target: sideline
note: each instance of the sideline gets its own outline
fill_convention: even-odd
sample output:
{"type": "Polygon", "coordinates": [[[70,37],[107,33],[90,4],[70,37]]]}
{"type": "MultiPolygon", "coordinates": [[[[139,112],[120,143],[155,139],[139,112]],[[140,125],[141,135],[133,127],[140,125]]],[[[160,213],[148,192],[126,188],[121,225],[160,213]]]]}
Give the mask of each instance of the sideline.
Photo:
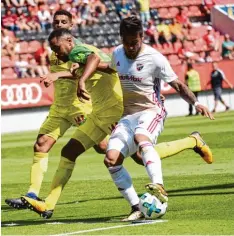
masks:
{"type": "Polygon", "coordinates": [[[64,236],[68,235],[81,234],[90,232],[101,231],[112,229],[121,228],[130,227],[134,227],[144,225],[154,224],[159,223],[164,223],[169,221],[167,220],[151,220],[147,221],[148,220],[144,221],[141,221],[135,222],[131,224],[120,225],[108,227],[98,228],[96,228],[88,230],[75,231],[75,232],[66,233],[56,234],[52,236],[64,236]]]}

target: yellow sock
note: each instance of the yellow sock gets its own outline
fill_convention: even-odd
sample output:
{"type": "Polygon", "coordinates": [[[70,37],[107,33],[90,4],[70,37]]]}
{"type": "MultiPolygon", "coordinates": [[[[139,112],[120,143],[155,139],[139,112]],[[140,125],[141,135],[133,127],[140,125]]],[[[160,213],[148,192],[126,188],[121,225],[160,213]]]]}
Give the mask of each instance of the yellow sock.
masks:
{"type": "Polygon", "coordinates": [[[61,157],[61,159],[59,165],[52,182],[51,189],[49,196],[45,199],[46,204],[48,208],[48,210],[53,210],[59,198],[64,187],[70,178],[74,168],[75,164],[75,162],[73,162],[64,157],[61,157]]]}
{"type": "Polygon", "coordinates": [[[174,155],[186,149],[191,149],[195,147],[196,145],[196,139],[192,137],[185,137],[187,138],[177,140],[175,141],[160,143],[155,146],[155,149],[158,153],[161,159],[174,155]]]}
{"type": "Polygon", "coordinates": [[[30,186],[28,192],[31,192],[35,193],[38,197],[41,186],[43,180],[44,174],[47,170],[48,166],[48,153],[34,152],[33,163],[31,167],[30,180],[30,186]]]}

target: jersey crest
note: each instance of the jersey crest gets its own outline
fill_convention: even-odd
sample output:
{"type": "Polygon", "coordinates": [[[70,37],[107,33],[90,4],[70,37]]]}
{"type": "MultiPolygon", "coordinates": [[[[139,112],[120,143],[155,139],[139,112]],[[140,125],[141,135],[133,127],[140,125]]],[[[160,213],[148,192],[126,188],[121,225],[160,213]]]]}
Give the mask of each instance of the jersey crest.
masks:
{"type": "Polygon", "coordinates": [[[136,65],[137,70],[140,71],[142,70],[144,66],[142,65],[144,64],[138,63],[136,65]]]}

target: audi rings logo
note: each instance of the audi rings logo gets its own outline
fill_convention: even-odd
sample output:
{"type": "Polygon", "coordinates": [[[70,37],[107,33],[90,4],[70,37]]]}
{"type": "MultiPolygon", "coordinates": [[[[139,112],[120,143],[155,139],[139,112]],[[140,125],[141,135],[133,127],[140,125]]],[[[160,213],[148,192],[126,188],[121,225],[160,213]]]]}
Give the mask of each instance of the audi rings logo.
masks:
{"type": "Polygon", "coordinates": [[[39,84],[35,83],[25,84],[27,83],[23,83],[21,84],[2,85],[1,88],[1,102],[2,106],[17,105],[23,104],[21,105],[30,104],[35,104],[39,102],[42,96],[42,90],[39,84]]]}

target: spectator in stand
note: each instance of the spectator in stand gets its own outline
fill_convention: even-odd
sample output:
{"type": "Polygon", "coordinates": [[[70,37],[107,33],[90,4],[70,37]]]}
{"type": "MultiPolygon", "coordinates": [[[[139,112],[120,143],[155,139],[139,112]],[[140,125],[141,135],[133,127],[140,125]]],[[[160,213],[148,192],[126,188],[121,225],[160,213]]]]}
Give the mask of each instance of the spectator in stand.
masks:
{"type": "Polygon", "coordinates": [[[181,24],[177,22],[176,18],[173,18],[171,24],[169,24],[169,28],[171,35],[171,42],[174,43],[178,40],[176,39],[182,39],[183,37],[182,30],[182,26],[181,24]]]}
{"type": "Polygon", "coordinates": [[[16,7],[23,7],[25,4],[25,0],[17,0],[19,1],[15,0],[10,0],[11,3],[16,7]]]}
{"type": "Polygon", "coordinates": [[[152,20],[149,20],[148,23],[145,33],[148,37],[149,35],[150,40],[150,44],[157,44],[158,42],[158,35],[157,30],[155,25],[154,25],[152,20]]]}
{"type": "Polygon", "coordinates": [[[176,21],[180,24],[182,24],[185,28],[189,28],[191,25],[191,24],[188,17],[186,13],[182,7],[179,7],[179,11],[177,15],[176,16],[176,21]]]}
{"type": "MultiPolygon", "coordinates": [[[[185,77],[185,81],[190,90],[195,94],[196,98],[198,98],[198,92],[202,91],[201,90],[201,85],[199,73],[194,69],[192,64],[190,63],[188,63],[187,66],[187,72],[185,77]]],[[[193,105],[191,104],[189,104],[189,116],[193,115],[193,105]]],[[[198,112],[196,112],[196,115],[198,115],[198,112]]]]}
{"type": "Polygon", "coordinates": [[[123,19],[130,16],[131,14],[131,4],[127,2],[129,1],[126,0],[122,0],[120,5],[119,3],[116,7],[117,12],[119,15],[121,19],[123,19]]]}
{"type": "Polygon", "coordinates": [[[24,30],[29,31],[31,30],[31,28],[28,24],[29,19],[28,18],[25,14],[24,12],[23,14],[22,8],[17,8],[17,18],[16,23],[15,21],[17,27],[22,31],[24,30]]]}
{"type": "Polygon", "coordinates": [[[50,54],[50,49],[48,45],[47,41],[44,41],[41,47],[35,52],[34,57],[36,61],[39,65],[49,64],[49,56],[51,53],[50,54]]]}
{"type": "Polygon", "coordinates": [[[199,63],[205,63],[206,62],[205,57],[205,52],[200,52],[196,61],[199,63]]]}
{"type": "Polygon", "coordinates": [[[230,82],[226,77],[223,71],[219,69],[218,64],[215,62],[212,63],[213,69],[211,73],[211,79],[208,83],[208,84],[206,85],[211,84],[212,90],[213,90],[214,98],[215,103],[214,108],[212,112],[214,112],[215,113],[217,108],[218,102],[219,100],[225,107],[226,111],[229,110],[229,106],[226,104],[221,96],[222,94],[222,82],[225,81],[231,89],[233,89],[233,85],[230,82]]]}
{"type": "Polygon", "coordinates": [[[210,15],[211,13],[211,9],[214,5],[215,7],[216,1],[214,0],[203,0],[203,8],[205,12],[206,15],[210,15]]]}
{"type": "Polygon", "coordinates": [[[42,29],[43,30],[45,31],[47,29],[51,26],[52,17],[50,13],[46,8],[46,5],[43,3],[39,3],[38,5],[39,9],[37,13],[38,18],[40,22],[42,29]]]}
{"type": "Polygon", "coordinates": [[[181,47],[177,50],[177,54],[178,56],[181,60],[183,62],[187,61],[192,62],[196,60],[197,58],[197,57],[191,50],[188,46],[189,45],[185,44],[183,40],[179,41],[181,42],[181,47]]]}
{"type": "Polygon", "coordinates": [[[48,67],[43,65],[38,65],[38,64],[35,59],[36,58],[31,58],[29,62],[30,66],[29,70],[32,77],[38,77],[38,76],[40,77],[46,74],[48,74],[48,67]]]}
{"type": "Polygon", "coordinates": [[[144,26],[150,19],[150,1],[148,0],[137,0],[138,4],[139,2],[140,8],[140,17],[143,24],[144,26]]]}
{"type": "Polygon", "coordinates": [[[98,17],[99,14],[106,15],[106,11],[107,11],[105,4],[104,4],[99,0],[91,0],[91,10],[96,18],[97,17],[98,17]]]}
{"type": "Polygon", "coordinates": [[[225,34],[224,38],[224,42],[222,44],[222,57],[224,58],[233,59],[233,55],[232,54],[234,50],[234,42],[230,40],[230,36],[227,34],[225,34]]]}
{"type": "Polygon", "coordinates": [[[41,32],[42,30],[37,14],[35,11],[31,11],[33,12],[30,12],[30,16],[28,16],[28,20],[27,24],[30,26],[31,30],[32,30],[36,31],[41,32]]]}
{"type": "Polygon", "coordinates": [[[1,31],[2,35],[1,36],[2,44],[2,48],[6,46],[6,45],[10,43],[14,43],[15,41],[15,36],[14,36],[11,34],[9,33],[12,32],[8,30],[3,28],[1,31]]]}
{"type": "Polygon", "coordinates": [[[214,35],[212,30],[214,29],[210,26],[207,27],[207,32],[203,37],[203,38],[206,43],[208,50],[212,51],[213,50],[217,51],[219,47],[219,41],[217,40],[216,39],[214,35]]]}
{"type": "Polygon", "coordinates": [[[18,78],[23,78],[30,77],[29,73],[28,72],[29,65],[28,61],[27,61],[24,59],[22,53],[21,55],[17,55],[15,60],[16,60],[15,64],[15,68],[18,78]]]}
{"type": "Polygon", "coordinates": [[[78,12],[78,16],[76,20],[78,24],[87,25],[85,24],[92,25],[93,23],[98,21],[97,18],[93,17],[91,14],[91,6],[89,0],[83,0],[83,1],[79,6],[78,12]]]}
{"type": "Polygon", "coordinates": [[[205,61],[208,62],[213,62],[213,60],[211,56],[210,57],[210,52],[208,51],[202,53],[205,53],[205,61]]]}
{"type": "Polygon", "coordinates": [[[161,19],[160,24],[159,23],[156,27],[158,34],[158,39],[159,43],[163,45],[164,44],[168,44],[171,39],[171,35],[169,27],[167,24],[166,25],[163,19],[162,21],[161,19]]]}
{"type": "Polygon", "coordinates": [[[6,15],[2,17],[2,24],[3,28],[10,29],[8,30],[14,31],[18,30],[17,26],[16,25],[17,15],[10,12],[12,11],[8,10],[6,11],[6,15]]]}

